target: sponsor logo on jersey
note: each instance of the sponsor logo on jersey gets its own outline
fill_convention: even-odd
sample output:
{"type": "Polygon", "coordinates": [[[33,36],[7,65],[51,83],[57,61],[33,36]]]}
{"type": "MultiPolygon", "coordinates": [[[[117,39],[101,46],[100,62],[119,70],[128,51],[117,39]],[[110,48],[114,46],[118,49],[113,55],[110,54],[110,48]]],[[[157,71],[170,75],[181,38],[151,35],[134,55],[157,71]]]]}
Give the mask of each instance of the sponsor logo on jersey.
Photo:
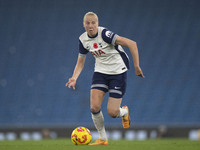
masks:
{"type": "Polygon", "coordinates": [[[90,52],[92,55],[98,57],[96,56],[101,56],[103,54],[107,54],[105,52],[101,50],[97,50],[97,51],[90,52]]]}

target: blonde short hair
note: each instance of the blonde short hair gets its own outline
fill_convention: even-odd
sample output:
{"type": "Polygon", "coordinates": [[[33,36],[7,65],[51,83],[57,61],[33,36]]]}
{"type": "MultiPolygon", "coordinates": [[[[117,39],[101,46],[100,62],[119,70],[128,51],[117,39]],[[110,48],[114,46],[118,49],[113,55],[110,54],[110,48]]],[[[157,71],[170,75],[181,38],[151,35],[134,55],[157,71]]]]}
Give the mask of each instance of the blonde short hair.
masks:
{"type": "Polygon", "coordinates": [[[83,20],[84,23],[86,16],[95,16],[95,17],[97,20],[98,22],[98,17],[96,13],[92,12],[88,12],[84,15],[83,20]]]}

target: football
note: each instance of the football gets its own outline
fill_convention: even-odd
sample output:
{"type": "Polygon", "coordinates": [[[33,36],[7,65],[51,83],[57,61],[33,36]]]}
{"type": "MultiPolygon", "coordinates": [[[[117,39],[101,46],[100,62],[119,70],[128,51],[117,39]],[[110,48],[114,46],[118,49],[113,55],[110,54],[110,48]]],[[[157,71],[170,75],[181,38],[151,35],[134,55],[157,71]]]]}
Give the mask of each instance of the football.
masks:
{"type": "Polygon", "coordinates": [[[87,145],[91,142],[92,138],[92,136],[89,130],[90,129],[88,129],[85,127],[76,127],[78,128],[74,129],[71,135],[71,141],[76,145],[87,145]]]}

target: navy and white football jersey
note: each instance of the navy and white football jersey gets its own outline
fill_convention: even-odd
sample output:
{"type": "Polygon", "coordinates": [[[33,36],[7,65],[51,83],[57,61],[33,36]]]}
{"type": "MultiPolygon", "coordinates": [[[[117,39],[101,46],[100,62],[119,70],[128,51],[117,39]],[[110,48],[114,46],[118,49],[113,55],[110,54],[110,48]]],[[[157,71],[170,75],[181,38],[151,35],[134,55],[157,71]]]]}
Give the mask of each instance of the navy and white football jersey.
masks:
{"type": "Polygon", "coordinates": [[[89,37],[89,35],[85,31],[79,38],[79,56],[83,56],[84,57],[89,51],[95,58],[95,72],[99,72],[101,73],[113,75],[116,74],[120,74],[128,70],[129,68],[129,60],[128,56],[120,45],[116,45],[115,42],[117,35],[103,27],[98,27],[98,32],[96,36],[94,37],[89,37]]]}

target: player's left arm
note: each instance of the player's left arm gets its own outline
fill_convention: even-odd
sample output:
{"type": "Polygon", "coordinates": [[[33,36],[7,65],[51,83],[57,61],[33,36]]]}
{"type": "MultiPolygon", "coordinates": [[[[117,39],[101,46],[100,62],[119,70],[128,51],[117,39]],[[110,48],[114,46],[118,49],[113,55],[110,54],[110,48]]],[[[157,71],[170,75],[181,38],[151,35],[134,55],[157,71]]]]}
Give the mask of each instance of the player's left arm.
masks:
{"type": "Polygon", "coordinates": [[[124,46],[129,48],[130,51],[134,62],[135,74],[143,78],[144,78],[144,76],[139,64],[139,55],[138,51],[137,44],[136,42],[127,38],[123,37],[117,35],[116,37],[115,44],[118,45],[124,46]]]}

